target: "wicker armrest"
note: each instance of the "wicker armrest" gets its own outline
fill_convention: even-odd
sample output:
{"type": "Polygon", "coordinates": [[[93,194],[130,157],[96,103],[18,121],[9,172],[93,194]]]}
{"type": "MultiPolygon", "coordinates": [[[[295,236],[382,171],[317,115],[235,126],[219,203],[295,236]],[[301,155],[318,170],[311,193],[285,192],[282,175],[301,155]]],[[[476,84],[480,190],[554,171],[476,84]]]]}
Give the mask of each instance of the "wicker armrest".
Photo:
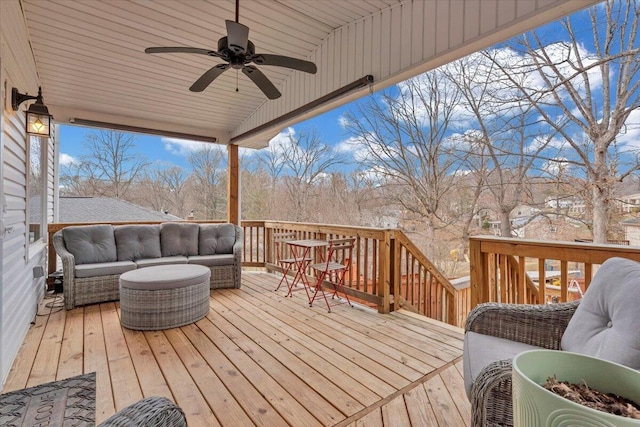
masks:
{"type": "Polygon", "coordinates": [[[99,427],[161,427],[165,426],[170,427],[187,427],[185,415],[181,408],[168,399],[163,397],[148,397],[137,402],[123,409],[112,416],[99,425],[99,427]]]}
{"type": "Polygon", "coordinates": [[[472,386],[470,400],[472,407],[472,415],[471,426],[513,426],[512,394],[512,360],[508,359],[495,362],[488,365],[481,371],[472,386]]]}
{"type": "Polygon", "coordinates": [[[468,316],[465,330],[515,341],[550,349],[559,349],[560,341],[568,323],[579,304],[579,301],[567,303],[536,305],[527,305],[486,303],[478,305],[468,316]]]}
{"type": "Polygon", "coordinates": [[[233,246],[234,261],[235,275],[235,287],[240,289],[241,283],[242,255],[243,249],[243,232],[241,227],[236,226],[236,231],[235,242],[233,246]]]}
{"type": "Polygon", "coordinates": [[[75,307],[75,257],[66,249],[62,232],[61,230],[53,234],[53,244],[57,255],[62,259],[65,308],[67,309],[71,309],[75,307]]]}

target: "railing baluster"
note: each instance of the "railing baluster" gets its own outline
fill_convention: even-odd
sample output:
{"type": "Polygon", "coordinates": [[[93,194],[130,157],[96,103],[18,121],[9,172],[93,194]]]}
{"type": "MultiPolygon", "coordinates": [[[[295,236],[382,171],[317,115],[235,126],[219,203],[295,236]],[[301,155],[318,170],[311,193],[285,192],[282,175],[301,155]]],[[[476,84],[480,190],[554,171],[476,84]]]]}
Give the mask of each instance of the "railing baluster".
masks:
{"type": "Polygon", "coordinates": [[[562,259],[561,264],[560,282],[561,288],[560,292],[561,294],[561,302],[565,302],[569,301],[568,294],[568,261],[562,259]]]}
{"type": "Polygon", "coordinates": [[[525,275],[525,264],[526,262],[525,257],[520,256],[518,259],[518,271],[517,269],[518,280],[517,284],[519,289],[517,290],[518,296],[517,300],[519,304],[523,304],[526,302],[525,293],[525,286],[526,282],[525,275]]]}
{"type": "Polygon", "coordinates": [[[541,304],[546,303],[546,273],[545,269],[546,259],[540,258],[538,262],[538,293],[539,297],[536,303],[541,304]]]}

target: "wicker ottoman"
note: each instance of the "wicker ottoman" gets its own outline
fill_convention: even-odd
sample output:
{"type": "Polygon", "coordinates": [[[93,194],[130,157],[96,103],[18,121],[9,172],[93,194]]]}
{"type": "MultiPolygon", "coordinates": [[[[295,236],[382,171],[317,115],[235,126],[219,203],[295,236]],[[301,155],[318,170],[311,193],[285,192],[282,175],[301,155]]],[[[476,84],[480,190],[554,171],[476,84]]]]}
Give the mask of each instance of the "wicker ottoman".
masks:
{"type": "Polygon", "coordinates": [[[129,329],[144,330],[158,330],[179,327],[196,321],[204,317],[209,311],[210,268],[198,265],[181,264],[146,267],[123,273],[120,277],[120,292],[121,324],[129,329]]]}

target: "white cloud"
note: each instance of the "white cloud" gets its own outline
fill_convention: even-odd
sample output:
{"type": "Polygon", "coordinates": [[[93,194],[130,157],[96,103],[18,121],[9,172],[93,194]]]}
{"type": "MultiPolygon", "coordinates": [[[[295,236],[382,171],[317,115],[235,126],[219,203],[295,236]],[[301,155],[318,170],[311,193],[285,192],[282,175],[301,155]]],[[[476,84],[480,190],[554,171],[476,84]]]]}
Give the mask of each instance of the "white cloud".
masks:
{"type": "Polygon", "coordinates": [[[557,157],[559,158],[550,159],[542,166],[542,170],[546,172],[550,175],[554,177],[558,176],[561,173],[567,173],[570,167],[570,165],[567,159],[562,157],[557,157]]]}
{"type": "MultiPolygon", "coordinates": [[[[190,155],[189,154],[198,150],[205,146],[205,144],[211,144],[205,142],[179,139],[175,138],[162,137],[162,142],[166,150],[172,154],[186,157],[190,155]]],[[[213,144],[214,147],[218,147],[222,150],[224,146],[217,144],[213,144]]]]}
{"type": "Polygon", "coordinates": [[[631,112],[625,123],[625,125],[617,137],[617,142],[620,144],[625,145],[625,148],[630,149],[640,149],[640,110],[636,109],[631,112]]]}
{"type": "Polygon", "coordinates": [[[73,164],[77,164],[79,163],[77,159],[72,156],[69,155],[64,153],[61,153],[59,159],[59,164],[62,166],[69,166],[73,164]]]}
{"type": "Polygon", "coordinates": [[[347,127],[349,123],[348,119],[344,116],[340,116],[338,119],[338,122],[341,128],[343,128],[343,129],[347,127]]]}
{"type": "MultiPolygon", "coordinates": [[[[378,142],[367,144],[363,136],[353,136],[339,142],[334,146],[334,150],[339,153],[348,154],[352,156],[354,160],[359,162],[363,161],[369,157],[369,150],[372,149],[368,146],[374,145],[378,142]]],[[[373,137],[370,141],[376,141],[373,137]]]]}
{"type": "Polygon", "coordinates": [[[269,146],[278,147],[291,146],[291,140],[296,134],[295,128],[289,127],[279,133],[269,141],[269,146]]]}

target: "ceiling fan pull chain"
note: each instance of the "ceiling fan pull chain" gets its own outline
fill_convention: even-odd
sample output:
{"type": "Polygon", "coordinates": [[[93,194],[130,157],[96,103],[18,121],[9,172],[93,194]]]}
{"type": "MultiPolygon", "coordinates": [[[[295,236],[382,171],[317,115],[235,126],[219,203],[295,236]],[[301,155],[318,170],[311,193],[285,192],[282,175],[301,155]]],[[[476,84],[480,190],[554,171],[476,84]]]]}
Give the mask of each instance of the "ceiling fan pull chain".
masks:
{"type": "Polygon", "coordinates": [[[236,92],[239,92],[238,83],[238,69],[236,69],[236,92]]]}

